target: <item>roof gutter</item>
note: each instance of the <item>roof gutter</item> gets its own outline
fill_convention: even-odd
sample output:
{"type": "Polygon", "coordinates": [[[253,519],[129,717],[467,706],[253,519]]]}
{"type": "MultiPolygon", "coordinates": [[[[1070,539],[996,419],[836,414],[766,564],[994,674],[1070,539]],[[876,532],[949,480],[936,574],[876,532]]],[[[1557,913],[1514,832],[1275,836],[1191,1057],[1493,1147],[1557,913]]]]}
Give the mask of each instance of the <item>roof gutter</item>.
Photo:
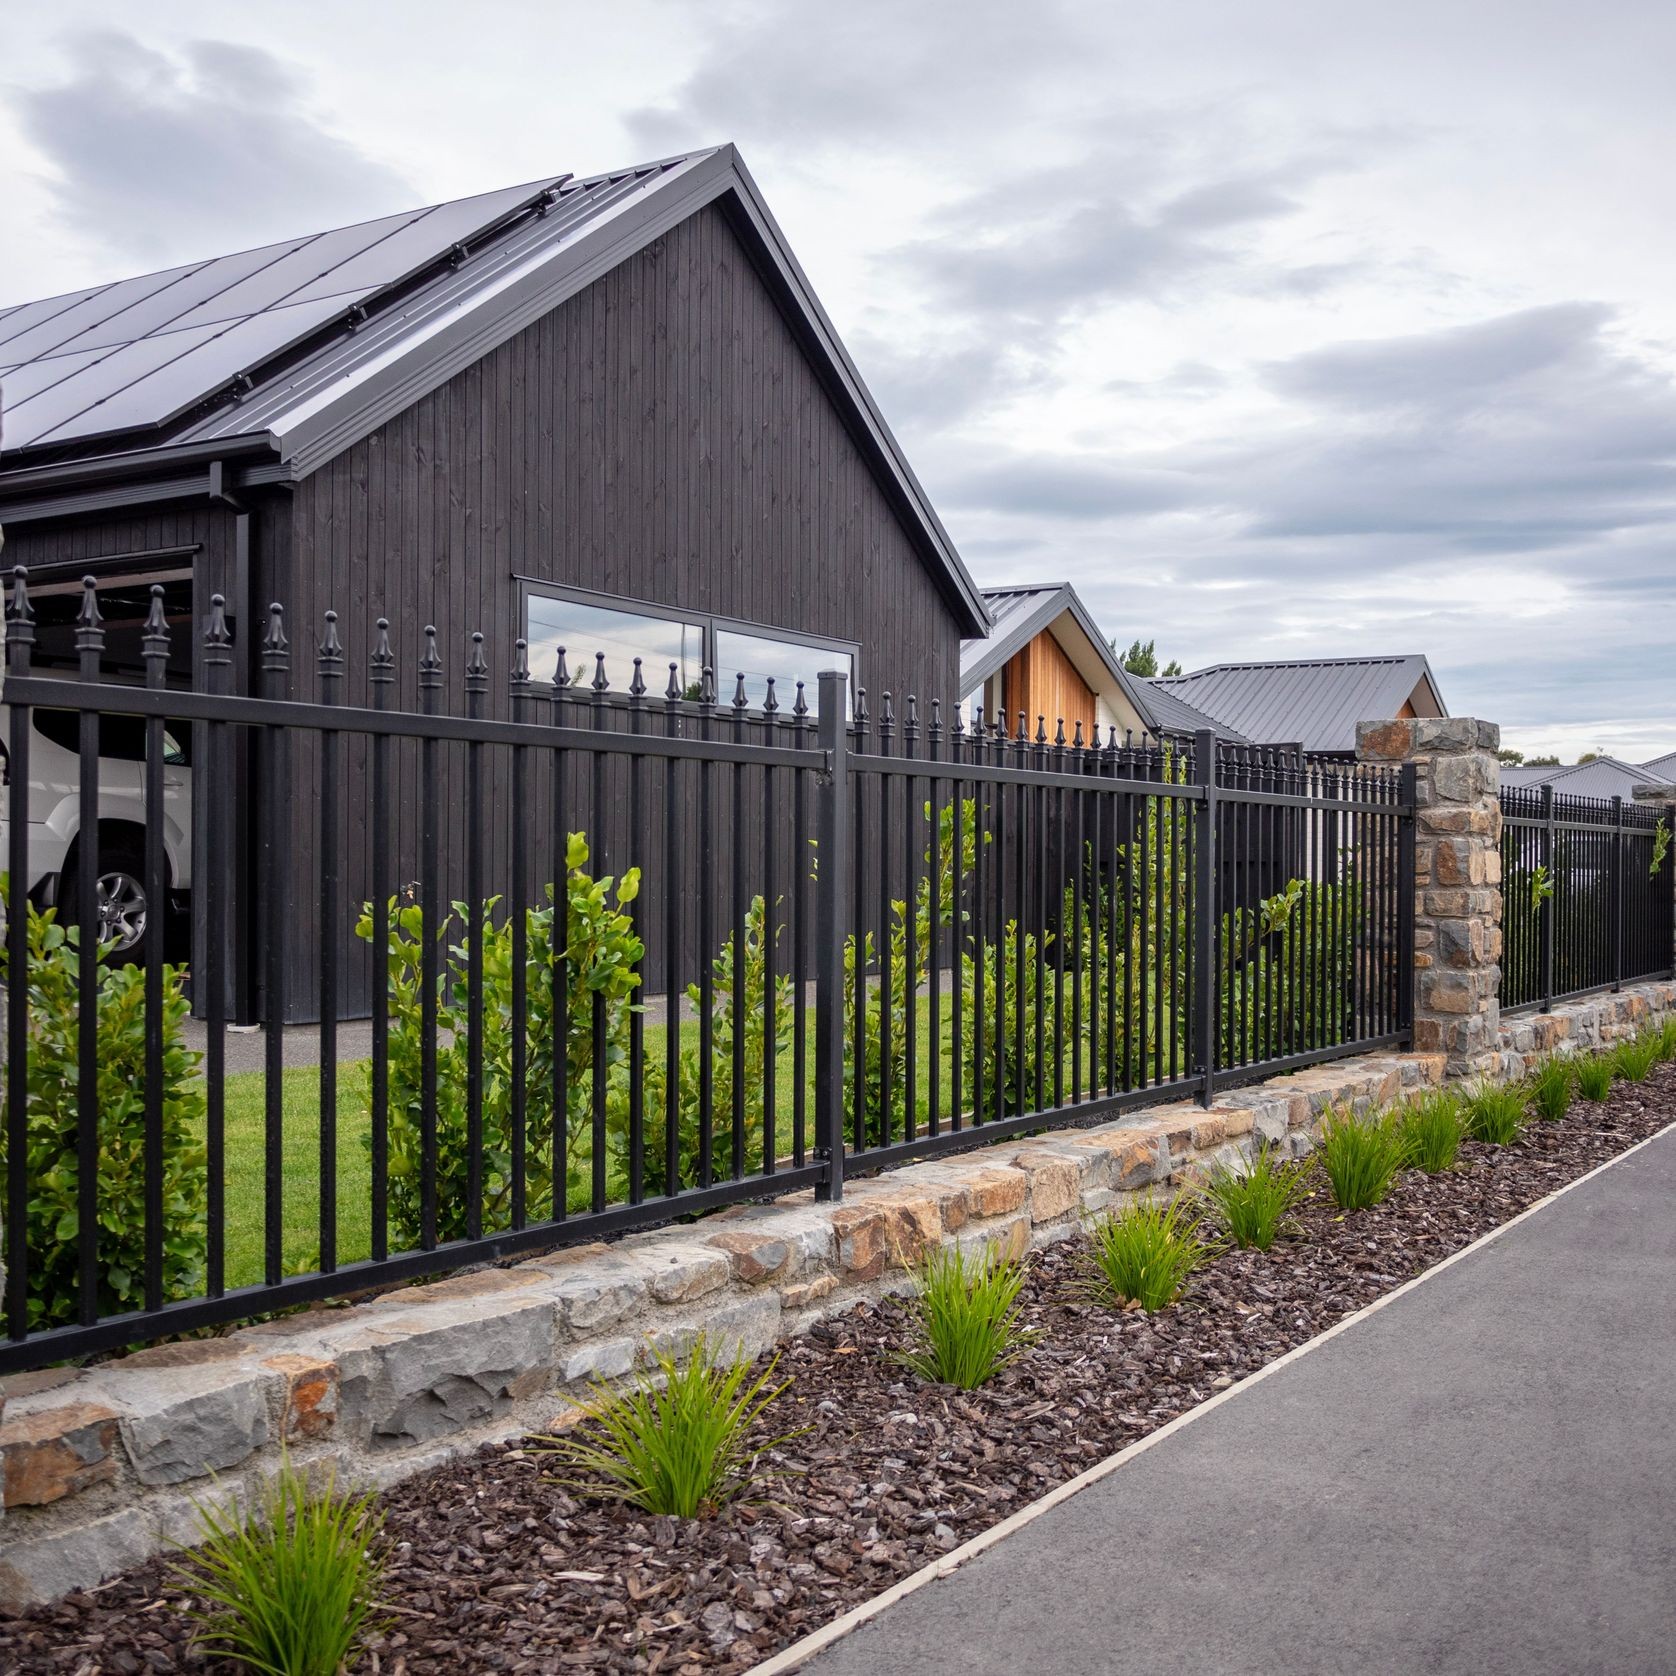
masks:
{"type": "Polygon", "coordinates": [[[92,514],[173,501],[205,498],[233,506],[232,488],[283,480],[290,475],[275,457],[274,445],[267,438],[252,439],[126,454],[0,473],[0,523],[13,524],[92,514]],[[234,470],[230,461],[266,455],[268,460],[234,470]],[[200,469],[183,472],[177,468],[202,464],[200,469]],[[30,496],[31,488],[46,491],[30,496]]]}

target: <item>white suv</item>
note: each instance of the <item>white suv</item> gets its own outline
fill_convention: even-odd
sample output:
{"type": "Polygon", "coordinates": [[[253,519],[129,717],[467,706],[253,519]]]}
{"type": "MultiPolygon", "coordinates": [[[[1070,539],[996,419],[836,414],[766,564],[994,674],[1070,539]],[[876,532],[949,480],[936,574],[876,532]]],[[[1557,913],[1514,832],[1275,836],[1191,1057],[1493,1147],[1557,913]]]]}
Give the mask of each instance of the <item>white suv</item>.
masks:
{"type": "MultiPolygon", "coordinates": [[[[137,716],[103,715],[99,717],[98,870],[98,918],[101,937],[122,961],[140,958],[149,922],[162,929],[162,917],[147,900],[144,879],[145,833],[145,721],[137,716]]],[[[78,712],[37,708],[30,713],[27,890],[40,907],[57,906],[61,923],[74,924],[79,916],[77,865],[80,831],[78,712]]],[[[186,729],[172,724],[165,729],[163,830],[168,894],[177,898],[191,886],[191,772],[183,745],[186,729]]],[[[10,785],[9,708],[0,704],[0,784],[10,785]]],[[[0,795],[0,868],[5,867],[10,790],[0,795]]]]}

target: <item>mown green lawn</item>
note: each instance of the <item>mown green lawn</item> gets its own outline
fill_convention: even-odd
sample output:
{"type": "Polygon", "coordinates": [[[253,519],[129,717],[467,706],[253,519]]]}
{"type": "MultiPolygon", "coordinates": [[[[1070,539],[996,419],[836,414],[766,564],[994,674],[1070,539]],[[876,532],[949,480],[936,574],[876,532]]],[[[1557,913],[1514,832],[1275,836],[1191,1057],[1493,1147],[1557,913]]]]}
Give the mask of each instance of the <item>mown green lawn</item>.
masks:
{"type": "MultiPolygon", "coordinates": [[[[264,1278],[265,1072],[229,1073],[225,1093],[226,1283],[231,1288],[259,1283],[264,1278]]],[[[319,1266],[319,1068],[295,1067],[284,1070],[282,1088],[282,1133],[284,1180],[281,1206],[284,1273],[312,1272],[319,1266]]],[[[370,1119],[367,1108],[371,1074],[368,1060],[338,1067],[336,1203],[338,1264],[342,1265],[370,1257],[371,1223],[370,1119]]],[[[781,1151],[789,1153],[795,1107],[795,1057],[789,1048],[776,1059],[776,1129],[781,1151]]],[[[928,1093],[933,1032],[928,1000],[921,999],[917,1082],[928,1093]]],[[[814,1071],[814,1015],[807,1013],[806,1109],[812,1138],[814,1071]]],[[[666,1050],[666,1026],[649,1022],[644,1029],[647,1064],[661,1064],[666,1050]]],[[[696,1043],[696,1023],[682,1025],[683,1044],[696,1043]]],[[[945,1046],[942,1073],[944,1098],[949,1086],[949,1060],[945,1046]]]]}
{"type": "MultiPolygon", "coordinates": [[[[264,1278],[265,1072],[229,1073],[225,1083],[226,1283],[231,1288],[258,1283],[264,1278]]],[[[309,1272],[318,1267],[320,1085],[317,1067],[295,1067],[284,1070],[282,1088],[284,1185],[282,1203],[284,1273],[309,1272]]],[[[339,1065],[336,1192],[339,1263],[363,1259],[370,1255],[370,1162],[365,1140],[371,1129],[366,1109],[368,1063],[339,1065]]]]}

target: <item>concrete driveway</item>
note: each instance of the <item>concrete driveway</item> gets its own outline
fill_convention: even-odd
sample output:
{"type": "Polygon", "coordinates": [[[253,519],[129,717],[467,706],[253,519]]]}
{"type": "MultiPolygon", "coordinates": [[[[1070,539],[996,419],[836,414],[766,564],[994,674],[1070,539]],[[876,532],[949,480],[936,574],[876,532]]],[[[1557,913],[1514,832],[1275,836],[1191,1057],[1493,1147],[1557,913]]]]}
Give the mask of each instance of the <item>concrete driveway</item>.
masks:
{"type": "Polygon", "coordinates": [[[1623,1159],[1405,1295],[1187,1425],[951,1574],[907,1597],[804,1667],[815,1676],[1094,1676],[1428,1672],[1435,1676],[1561,1676],[1676,1672],[1676,1131],[1623,1159]]]}

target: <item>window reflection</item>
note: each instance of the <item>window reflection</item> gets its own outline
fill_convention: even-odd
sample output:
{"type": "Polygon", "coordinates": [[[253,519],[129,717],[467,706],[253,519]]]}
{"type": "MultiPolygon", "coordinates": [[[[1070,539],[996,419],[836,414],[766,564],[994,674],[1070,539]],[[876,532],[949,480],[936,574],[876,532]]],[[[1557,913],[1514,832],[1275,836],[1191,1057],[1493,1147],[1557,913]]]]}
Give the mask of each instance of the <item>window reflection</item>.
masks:
{"type": "Polygon", "coordinates": [[[634,657],[641,658],[649,696],[663,696],[671,663],[676,664],[676,677],[684,696],[697,697],[703,663],[703,628],[699,624],[533,594],[529,597],[526,630],[532,676],[538,681],[551,681],[559,647],[564,647],[571,678],[584,687],[592,682],[597,654],[604,653],[606,675],[613,691],[626,691],[632,679],[634,657]]]}
{"type": "Polygon", "coordinates": [[[817,677],[823,670],[840,669],[847,675],[846,704],[853,684],[852,655],[820,645],[729,630],[716,631],[718,686],[725,697],[732,698],[738,674],[743,673],[746,697],[751,707],[760,710],[766,698],[768,679],[774,679],[777,704],[787,712],[795,702],[796,682],[804,681],[806,701],[813,712],[817,705],[817,677]]]}

